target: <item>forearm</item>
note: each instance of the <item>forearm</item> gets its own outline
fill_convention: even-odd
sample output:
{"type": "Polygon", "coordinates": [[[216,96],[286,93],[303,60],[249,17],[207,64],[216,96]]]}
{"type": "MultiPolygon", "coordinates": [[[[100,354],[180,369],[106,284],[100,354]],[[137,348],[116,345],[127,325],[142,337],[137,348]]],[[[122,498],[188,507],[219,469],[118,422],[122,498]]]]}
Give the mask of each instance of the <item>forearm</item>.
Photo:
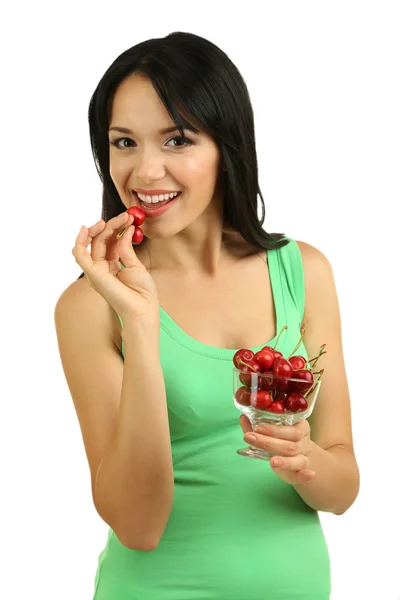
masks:
{"type": "Polygon", "coordinates": [[[310,455],[308,468],[316,472],[317,476],[306,484],[295,484],[294,487],[307,505],[318,511],[331,512],[338,515],[343,514],[353,503],[358,495],[359,487],[359,471],[354,456],[347,451],[339,447],[335,447],[325,450],[312,441],[312,451],[310,455]]]}
{"type": "Polygon", "coordinates": [[[138,324],[125,326],[122,333],[125,349],[124,372],[118,422],[116,435],[98,470],[95,491],[95,501],[98,512],[114,531],[122,543],[131,548],[150,550],[157,546],[167,523],[172,508],[174,479],[165,387],[159,356],[159,324],[151,322],[142,322],[138,324]]]}

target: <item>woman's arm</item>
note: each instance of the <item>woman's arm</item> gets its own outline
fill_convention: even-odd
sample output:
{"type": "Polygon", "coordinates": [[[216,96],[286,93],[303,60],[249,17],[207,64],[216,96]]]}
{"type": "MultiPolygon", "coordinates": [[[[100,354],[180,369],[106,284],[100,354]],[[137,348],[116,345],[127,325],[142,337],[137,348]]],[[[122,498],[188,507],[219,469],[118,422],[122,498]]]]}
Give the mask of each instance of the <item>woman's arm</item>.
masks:
{"type": "Polygon", "coordinates": [[[316,356],[322,344],[326,344],[326,353],[319,358],[317,368],[324,369],[322,383],[313,412],[308,420],[304,420],[293,426],[263,425],[255,429],[256,440],[250,439],[251,423],[241,416],[241,425],[246,434],[244,439],[256,447],[266,450],[274,454],[270,462],[272,469],[286,482],[292,484],[305,502],[313,509],[342,515],[352,504],[359,492],[359,472],[353,448],[349,391],[347,381],[342,346],[340,313],[332,270],[326,257],[317,249],[303,242],[297,242],[302,254],[305,278],[305,309],[304,320],[305,332],[304,341],[309,358],[316,356]]]}
{"type": "Polygon", "coordinates": [[[172,508],[174,488],[174,478],[165,386],[159,355],[159,314],[124,324],[122,335],[125,346],[125,361],[115,342],[111,318],[118,318],[104,299],[82,279],[72,284],[61,296],[54,311],[60,354],[65,374],[78,417],[91,474],[91,485],[94,504],[99,515],[114,531],[119,540],[128,548],[146,551],[156,548],[166,526],[172,508]]]}
{"type": "Polygon", "coordinates": [[[298,242],[303,261],[305,280],[305,313],[304,317],[305,333],[304,341],[309,357],[316,356],[321,345],[325,342],[327,353],[321,356],[318,362],[318,370],[324,369],[322,383],[313,413],[309,419],[311,430],[312,449],[309,458],[308,468],[318,473],[316,478],[305,484],[299,484],[294,486],[305,502],[314,509],[342,514],[353,504],[359,492],[359,472],[354,452],[352,433],[350,397],[346,374],[342,343],[340,311],[333,273],[329,261],[318,249],[303,242],[298,242]]]}
{"type": "Polygon", "coordinates": [[[159,323],[143,321],[136,323],[124,325],[122,332],[125,350],[124,370],[120,405],[115,436],[97,471],[95,487],[95,501],[97,509],[104,520],[113,523],[122,543],[130,549],[151,550],[156,548],[163,534],[172,509],[174,490],[174,478],[165,386],[159,355],[159,323]]]}

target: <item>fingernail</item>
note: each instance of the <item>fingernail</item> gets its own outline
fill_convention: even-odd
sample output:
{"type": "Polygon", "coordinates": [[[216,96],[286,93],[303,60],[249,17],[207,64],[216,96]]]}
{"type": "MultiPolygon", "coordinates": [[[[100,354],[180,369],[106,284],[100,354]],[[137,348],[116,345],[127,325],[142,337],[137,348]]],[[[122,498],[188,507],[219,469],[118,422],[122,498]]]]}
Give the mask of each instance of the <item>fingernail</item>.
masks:
{"type": "Polygon", "coordinates": [[[257,438],[254,434],[250,433],[249,433],[245,435],[246,441],[253,442],[254,442],[258,439],[257,438]]]}
{"type": "Polygon", "coordinates": [[[262,434],[266,434],[267,433],[267,429],[265,427],[261,426],[256,426],[255,429],[255,431],[262,434]]]}
{"type": "Polygon", "coordinates": [[[281,467],[283,465],[283,461],[280,459],[274,459],[272,462],[272,466],[275,467],[281,467]]]}

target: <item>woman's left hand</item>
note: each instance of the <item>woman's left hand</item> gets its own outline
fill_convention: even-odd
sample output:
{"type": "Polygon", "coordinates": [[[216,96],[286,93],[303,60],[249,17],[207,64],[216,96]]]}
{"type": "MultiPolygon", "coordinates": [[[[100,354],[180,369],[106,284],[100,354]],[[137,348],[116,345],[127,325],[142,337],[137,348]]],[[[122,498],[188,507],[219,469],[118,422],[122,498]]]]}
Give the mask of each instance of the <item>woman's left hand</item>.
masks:
{"type": "Polygon", "coordinates": [[[259,449],[265,450],[276,455],[271,458],[270,463],[275,473],[284,481],[290,484],[303,484],[315,478],[316,473],[308,468],[309,464],[309,460],[312,450],[312,442],[310,438],[310,425],[305,419],[292,426],[276,425],[269,424],[257,426],[253,432],[249,419],[244,415],[240,415],[240,424],[244,434],[244,441],[259,449]],[[251,434],[255,435],[255,440],[251,438],[251,434]]]}

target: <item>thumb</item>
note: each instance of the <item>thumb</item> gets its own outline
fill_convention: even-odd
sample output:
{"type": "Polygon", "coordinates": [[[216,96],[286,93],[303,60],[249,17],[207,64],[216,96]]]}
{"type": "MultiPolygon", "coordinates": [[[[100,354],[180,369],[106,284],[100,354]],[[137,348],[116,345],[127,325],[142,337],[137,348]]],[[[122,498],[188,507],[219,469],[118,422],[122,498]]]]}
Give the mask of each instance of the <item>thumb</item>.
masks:
{"type": "Polygon", "coordinates": [[[139,260],[133,248],[132,241],[132,237],[135,229],[134,225],[130,225],[126,230],[123,235],[120,239],[118,243],[118,253],[121,261],[124,267],[127,268],[138,266],[143,266],[139,260]]]}

